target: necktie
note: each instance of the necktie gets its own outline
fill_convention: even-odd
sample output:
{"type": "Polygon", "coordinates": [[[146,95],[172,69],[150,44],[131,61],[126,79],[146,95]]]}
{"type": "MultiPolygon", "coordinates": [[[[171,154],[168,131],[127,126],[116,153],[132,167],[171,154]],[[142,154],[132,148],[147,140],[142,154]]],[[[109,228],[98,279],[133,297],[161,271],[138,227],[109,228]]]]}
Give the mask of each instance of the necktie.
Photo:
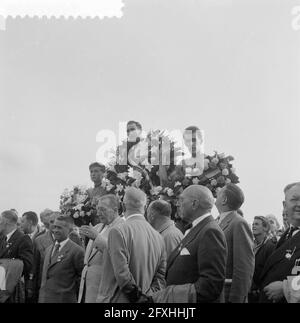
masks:
{"type": "Polygon", "coordinates": [[[58,243],[56,244],[55,245],[51,258],[51,262],[53,262],[56,257],[57,256],[59,252],[60,244],[58,243]]]}

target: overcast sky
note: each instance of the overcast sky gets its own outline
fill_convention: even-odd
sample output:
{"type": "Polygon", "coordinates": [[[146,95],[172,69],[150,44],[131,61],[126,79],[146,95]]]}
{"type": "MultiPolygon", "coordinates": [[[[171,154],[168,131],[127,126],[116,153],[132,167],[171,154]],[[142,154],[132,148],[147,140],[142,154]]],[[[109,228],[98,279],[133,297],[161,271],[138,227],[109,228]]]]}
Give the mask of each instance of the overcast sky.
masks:
{"type": "Polygon", "coordinates": [[[283,191],[285,184],[300,180],[300,90],[300,31],[293,30],[291,10],[300,1],[264,0],[207,0],[203,1],[181,0],[126,0],[122,18],[78,20],[7,19],[5,31],[0,31],[0,209],[16,208],[20,213],[30,210],[38,212],[47,207],[58,209],[60,192],[65,188],[77,184],[90,185],[88,166],[95,158],[100,144],[96,142],[97,132],[103,129],[117,131],[119,122],[131,119],[140,121],[145,129],[156,128],[172,130],[197,125],[206,132],[205,152],[211,154],[214,150],[235,156],[234,165],[247,199],[243,208],[247,220],[251,223],[254,216],[272,213],[281,219],[283,191]]]}

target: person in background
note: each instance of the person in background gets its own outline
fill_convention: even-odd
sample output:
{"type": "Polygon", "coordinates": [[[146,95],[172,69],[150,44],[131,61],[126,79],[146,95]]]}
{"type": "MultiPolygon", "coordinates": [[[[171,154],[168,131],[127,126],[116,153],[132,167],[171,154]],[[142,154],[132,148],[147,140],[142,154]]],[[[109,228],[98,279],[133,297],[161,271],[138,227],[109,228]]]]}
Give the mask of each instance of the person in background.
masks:
{"type": "Polygon", "coordinates": [[[247,302],[248,296],[252,282],[252,277],[254,272],[255,260],[253,249],[253,236],[249,225],[244,218],[240,216],[237,212],[244,202],[244,195],[242,190],[236,185],[232,183],[226,185],[217,193],[216,206],[220,214],[218,222],[225,235],[228,249],[228,254],[226,270],[225,293],[225,302],[236,303],[243,303],[247,302]]]}
{"type": "MultiPolygon", "coordinates": [[[[33,264],[33,245],[31,240],[29,236],[21,232],[17,227],[18,217],[15,212],[9,210],[1,213],[0,218],[0,233],[1,237],[0,246],[0,258],[17,259],[21,260],[24,266],[23,269],[23,275],[25,282],[25,288],[30,285],[31,276],[33,264]]],[[[28,293],[25,289],[25,295],[28,293]]],[[[9,302],[13,301],[10,298],[9,302]]]]}
{"type": "Polygon", "coordinates": [[[55,244],[47,248],[44,261],[42,279],[39,297],[39,303],[77,303],[80,279],[84,263],[84,249],[68,238],[73,228],[74,222],[72,218],[67,216],[58,216],[55,220],[53,227],[53,232],[55,240],[55,244]]]}
{"type": "Polygon", "coordinates": [[[89,189],[88,190],[88,195],[90,199],[91,203],[92,206],[96,208],[98,202],[98,198],[106,194],[107,194],[106,190],[101,186],[103,177],[106,169],[104,165],[100,163],[96,162],[93,163],[89,165],[90,177],[93,183],[94,183],[94,187],[89,189]]]}
{"type": "Polygon", "coordinates": [[[277,219],[273,214],[268,214],[270,215],[266,215],[266,219],[269,221],[270,225],[270,233],[271,237],[272,237],[278,241],[280,237],[279,231],[280,229],[280,225],[277,219]]]}
{"type": "Polygon", "coordinates": [[[164,240],[166,248],[167,260],[172,252],[179,244],[183,237],[182,233],[175,225],[174,221],[171,220],[171,216],[172,210],[171,205],[167,201],[161,200],[156,200],[151,202],[147,210],[147,219],[154,229],[158,231],[162,236],[164,240]]]}
{"type": "Polygon", "coordinates": [[[36,303],[38,299],[38,291],[37,287],[39,278],[40,266],[40,253],[37,247],[36,238],[41,235],[38,229],[38,217],[36,213],[32,211],[28,211],[23,214],[21,220],[21,225],[20,227],[23,233],[27,235],[31,238],[33,245],[33,264],[32,269],[30,275],[30,279],[26,288],[27,293],[26,298],[26,303],[36,303]]]}
{"type": "Polygon", "coordinates": [[[270,225],[268,220],[263,216],[255,216],[252,226],[252,230],[254,238],[254,246],[255,262],[255,266],[251,290],[249,294],[249,303],[259,303],[259,297],[260,293],[259,288],[259,278],[265,264],[267,260],[274,250],[276,246],[276,241],[270,237],[269,233],[270,229],[270,225]]]}
{"type": "Polygon", "coordinates": [[[287,230],[288,230],[290,226],[288,217],[285,210],[283,208],[282,215],[283,224],[282,233],[283,233],[287,230]]]}
{"type": "Polygon", "coordinates": [[[41,212],[40,215],[40,221],[42,222],[43,226],[42,231],[43,229],[43,233],[45,233],[48,229],[49,231],[50,221],[50,217],[53,212],[51,209],[46,208],[46,209],[41,212]]]}

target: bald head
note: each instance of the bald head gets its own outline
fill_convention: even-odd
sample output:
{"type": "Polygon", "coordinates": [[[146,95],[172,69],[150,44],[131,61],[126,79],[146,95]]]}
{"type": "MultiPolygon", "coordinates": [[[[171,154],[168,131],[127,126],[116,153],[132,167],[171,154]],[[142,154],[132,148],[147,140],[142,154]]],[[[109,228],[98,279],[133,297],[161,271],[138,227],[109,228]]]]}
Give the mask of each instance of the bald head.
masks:
{"type": "Polygon", "coordinates": [[[144,213],[145,208],[147,200],[146,194],[141,190],[137,188],[133,187],[128,187],[125,192],[124,198],[123,201],[125,208],[126,209],[125,216],[136,213],[144,213]]]}
{"type": "Polygon", "coordinates": [[[192,221],[200,216],[210,212],[214,204],[214,198],[211,192],[207,187],[200,185],[191,185],[184,190],[181,195],[179,201],[180,213],[183,219],[188,221],[192,221]]]}

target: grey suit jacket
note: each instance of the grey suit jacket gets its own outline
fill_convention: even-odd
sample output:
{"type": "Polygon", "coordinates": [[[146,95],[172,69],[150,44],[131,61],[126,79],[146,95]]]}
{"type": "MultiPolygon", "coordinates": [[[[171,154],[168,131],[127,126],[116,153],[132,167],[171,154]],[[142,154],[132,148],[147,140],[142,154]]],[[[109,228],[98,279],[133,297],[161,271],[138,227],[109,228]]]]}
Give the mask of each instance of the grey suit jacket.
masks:
{"type": "Polygon", "coordinates": [[[247,296],[251,286],[253,274],[254,272],[255,258],[253,250],[253,242],[252,233],[250,227],[244,218],[240,216],[237,212],[233,211],[224,218],[219,225],[224,232],[226,238],[228,250],[228,254],[226,270],[226,279],[232,279],[232,283],[225,286],[225,301],[227,302],[242,303],[247,302],[247,296]]]}
{"type": "Polygon", "coordinates": [[[96,225],[95,228],[99,233],[98,237],[94,241],[90,239],[85,252],[84,264],[84,268],[82,272],[78,300],[79,304],[83,299],[85,303],[95,303],[97,297],[100,281],[102,275],[104,258],[104,251],[102,248],[102,239],[107,241],[109,232],[112,227],[120,223],[124,222],[124,218],[117,217],[102,234],[103,224],[101,223],[96,225]]]}
{"type": "Polygon", "coordinates": [[[55,259],[51,263],[50,260],[54,245],[47,248],[44,262],[41,287],[39,297],[39,303],[76,303],[80,278],[83,267],[84,253],[83,248],[79,246],[70,239],[59,252],[55,259]]]}
{"type": "Polygon", "coordinates": [[[107,255],[104,266],[97,299],[97,302],[128,303],[129,301],[122,289],[126,286],[133,284],[139,286],[144,294],[154,292],[165,287],[166,253],[163,239],[159,233],[146,221],[144,217],[137,215],[127,219],[124,223],[112,228],[108,237],[107,255]]]}

